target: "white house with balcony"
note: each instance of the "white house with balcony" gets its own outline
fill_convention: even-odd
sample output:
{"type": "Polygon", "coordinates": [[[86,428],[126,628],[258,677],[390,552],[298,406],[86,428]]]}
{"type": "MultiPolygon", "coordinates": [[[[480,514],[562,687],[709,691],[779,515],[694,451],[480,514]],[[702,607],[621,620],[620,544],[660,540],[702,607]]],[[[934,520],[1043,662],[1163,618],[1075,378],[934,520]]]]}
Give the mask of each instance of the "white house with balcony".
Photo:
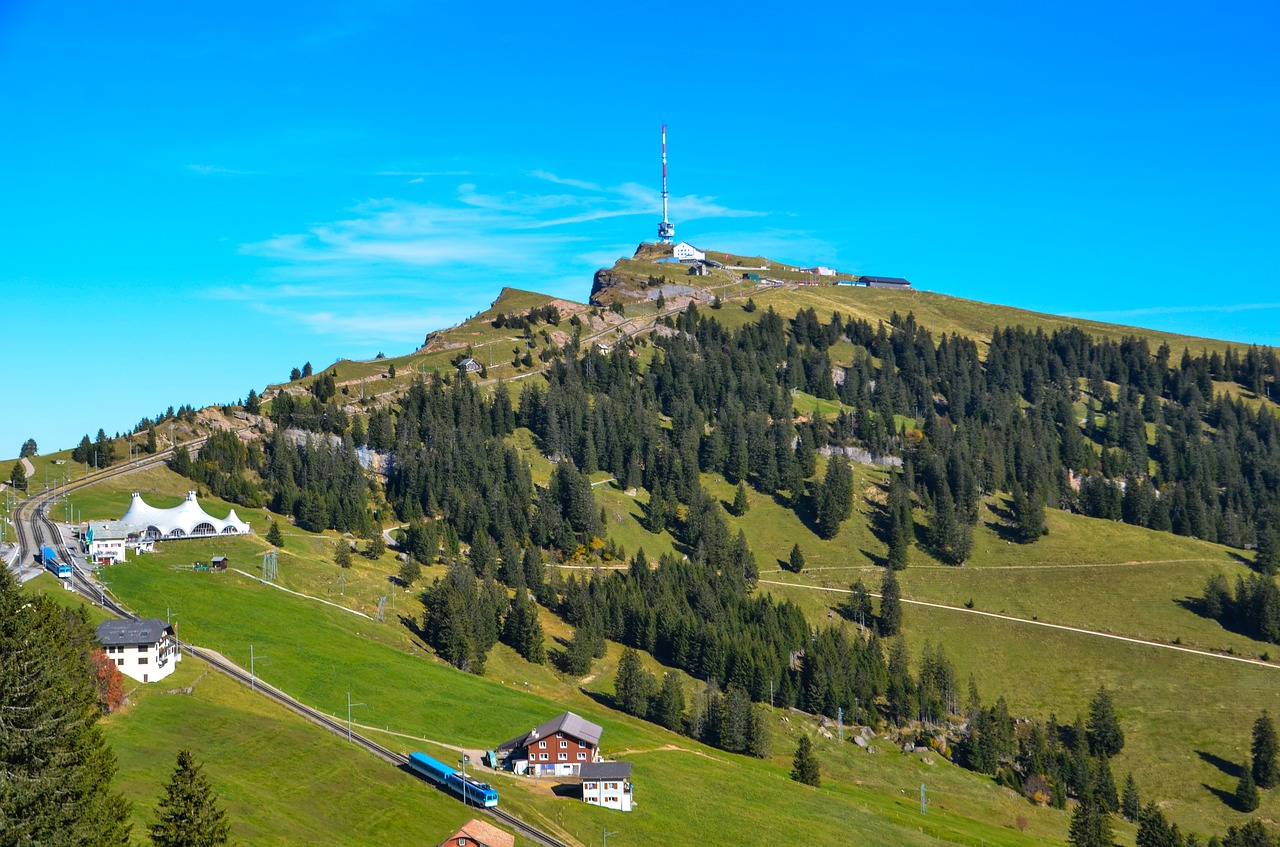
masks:
{"type": "Polygon", "coordinates": [[[108,657],[124,675],[143,683],[157,681],[171,675],[181,655],[171,626],[156,617],[136,620],[109,620],[97,625],[97,635],[108,657]]]}
{"type": "Polygon", "coordinates": [[[631,811],[633,799],[631,777],[632,764],[627,762],[598,762],[583,764],[580,769],[583,801],[590,804],[627,812],[631,811]]]}

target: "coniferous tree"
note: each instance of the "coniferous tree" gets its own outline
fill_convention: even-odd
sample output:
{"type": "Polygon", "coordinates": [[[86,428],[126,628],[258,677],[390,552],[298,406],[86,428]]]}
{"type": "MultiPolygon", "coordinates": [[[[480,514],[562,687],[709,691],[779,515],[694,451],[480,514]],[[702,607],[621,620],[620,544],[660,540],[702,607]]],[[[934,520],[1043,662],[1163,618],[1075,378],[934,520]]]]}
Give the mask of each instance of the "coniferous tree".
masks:
{"type": "Polygon", "coordinates": [[[677,672],[670,671],[664,674],[663,681],[654,704],[651,717],[656,723],[670,730],[678,731],[682,729],[685,709],[684,687],[677,672]]]}
{"type": "Polygon", "coordinates": [[[1095,798],[1088,797],[1081,800],[1074,811],[1070,822],[1068,842],[1073,847],[1112,847],[1113,843],[1112,830],[1109,817],[1095,798]]]}
{"type": "Polygon", "coordinates": [[[1120,802],[1120,810],[1123,817],[1130,822],[1137,820],[1141,809],[1140,795],[1133,776],[1131,772],[1126,779],[1120,802]]]}
{"type": "Polygon", "coordinates": [[[1154,803],[1149,803],[1137,813],[1136,818],[1138,824],[1136,838],[1136,847],[1184,847],[1178,834],[1176,826],[1171,825],[1162,812],[1154,803]]]}
{"type": "Polygon", "coordinates": [[[886,569],[881,588],[880,612],[878,622],[878,630],[881,637],[888,637],[898,634],[901,628],[902,615],[900,599],[900,590],[895,573],[892,569],[886,569]]]}
{"type": "Polygon", "coordinates": [[[284,544],[284,538],[279,526],[278,522],[272,519],[269,523],[269,527],[265,537],[268,544],[278,548],[283,548],[284,544]]]}
{"type": "Polygon", "coordinates": [[[116,760],[97,723],[101,714],[96,683],[97,671],[88,646],[94,639],[85,615],[66,612],[41,595],[24,595],[7,569],[0,569],[0,716],[0,835],[0,843],[19,845],[47,845],[51,847],[128,845],[130,804],[111,790],[110,782],[116,771],[116,760]]]}
{"type": "Polygon", "coordinates": [[[20,490],[26,490],[27,477],[21,461],[16,461],[11,470],[9,481],[13,488],[20,490]]]}
{"type": "Polygon", "coordinates": [[[819,764],[810,739],[807,735],[801,735],[796,753],[793,762],[793,768],[791,772],[791,778],[796,781],[819,788],[821,783],[819,764]]]}
{"type": "Polygon", "coordinates": [[[565,671],[571,675],[577,677],[584,676],[590,672],[595,650],[595,637],[586,627],[579,627],[574,632],[567,649],[565,657],[565,671]]]}
{"type": "Polygon", "coordinates": [[[649,702],[654,690],[655,682],[652,674],[643,668],[639,655],[633,648],[625,647],[620,659],[615,680],[615,698],[620,708],[627,713],[640,717],[647,717],[649,710],[649,702]]]}
{"type": "Polygon", "coordinates": [[[744,482],[739,482],[732,505],[734,515],[740,517],[746,514],[750,506],[744,482]]]}
{"type": "Polygon", "coordinates": [[[373,537],[368,540],[365,547],[364,555],[368,558],[375,561],[382,557],[386,549],[385,541],[380,531],[375,530],[373,537]]]}
{"type": "Polygon", "coordinates": [[[1280,521],[1275,520],[1275,510],[1268,510],[1259,520],[1256,530],[1257,539],[1254,563],[1254,568],[1266,575],[1275,575],[1280,568],[1280,521]]]}
{"type": "Polygon", "coordinates": [[[251,388],[246,397],[244,407],[246,412],[253,414],[258,414],[261,408],[261,402],[259,397],[255,390],[251,388]]]}
{"type": "Polygon", "coordinates": [[[158,445],[157,434],[154,426],[148,426],[147,437],[144,450],[149,454],[155,454],[158,450],[158,445]]]}
{"type": "Polygon", "coordinates": [[[1028,492],[1015,482],[1011,507],[1017,540],[1024,544],[1031,544],[1047,533],[1044,503],[1035,489],[1028,492]]]}
{"type": "Polygon", "coordinates": [[[28,438],[23,444],[20,450],[19,458],[29,458],[38,455],[38,449],[37,442],[32,438],[28,438]]]}
{"type": "Polygon", "coordinates": [[[853,500],[852,475],[849,462],[842,456],[831,456],[828,462],[823,481],[818,489],[815,516],[819,535],[827,539],[834,538],[838,532],[841,523],[852,514],[853,500]]]}
{"type": "Polygon", "coordinates": [[[1260,804],[1260,794],[1253,777],[1253,770],[1251,762],[1245,762],[1241,776],[1238,782],[1234,797],[1236,806],[1239,811],[1247,813],[1255,811],[1260,804]]]}
{"type": "Polygon", "coordinates": [[[335,546],[334,561],[340,568],[350,568],[352,561],[349,544],[344,540],[340,540],[335,546]]]}
{"type": "Polygon", "coordinates": [[[1119,798],[1109,760],[1103,756],[1097,756],[1091,767],[1092,781],[1092,789],[1095,797],[1107,812],[1114,813],[1120,810],[1119,798]]]}
{"type": "Polygon", "coordinates": [[[1092,754],[1109,758],[1114,757],[1123,749],[1125,738],[1114,709],[1114,705],[1109,694],[1104,687],[1100,687],[1091,702],[1086,732],[1089,750],[1092,754]]]}
{"type": "Polygon", "coordinates": [[[793,547],[789,555],[788,563],[790,571],[799,574],[803,569],[805,564],[805,560],[802,552],[797,542],[793,547]]]}
{"type": "Polygon", "coordinates": [[[526,589],[518,589],[512,601],[511,607],[504,622],[502,641],[514,649],[528,661],[538,664],[545,663],[544,637],[536,604],[530,599],[526,589]]]}
{"type": "Polygon", "coordinates": [[[1254,781],[1259,788],[1273,789],[1277,782],[1277,737],[1274,723],[1265,709],[1253,725],[1251,749],[1252,771],[1254,781]]]}
{"type": "Polygon", "coordinates": [[[178,753],[176,768],[159,803],[156,822],[150,826],[150,841],[157,847],[217,847],[228,843],[230,827],[226,812],[220,807],[218,795],[189,750],[183,750],[178,753]]]}

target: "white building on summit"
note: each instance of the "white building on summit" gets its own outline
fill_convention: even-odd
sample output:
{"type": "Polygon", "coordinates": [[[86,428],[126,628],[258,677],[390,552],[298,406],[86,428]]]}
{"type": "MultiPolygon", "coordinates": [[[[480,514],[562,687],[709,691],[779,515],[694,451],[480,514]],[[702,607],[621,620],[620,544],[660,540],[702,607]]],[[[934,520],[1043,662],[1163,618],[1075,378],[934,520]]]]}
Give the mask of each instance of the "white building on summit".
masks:
{"type": "Polygon", "coordinates": [[[139,493],[134,492],[129,508],[121,519],[123,523],[145,528],[144,538],[155,540],[247,534],[252,532],[249,524],[241,520],[233,508],[225,519],[218,519],[206,513],[196,500],[196,491],[189,491],[184,502],[175,507],[164,509],[154,507],[144,502],[139,493]]]}

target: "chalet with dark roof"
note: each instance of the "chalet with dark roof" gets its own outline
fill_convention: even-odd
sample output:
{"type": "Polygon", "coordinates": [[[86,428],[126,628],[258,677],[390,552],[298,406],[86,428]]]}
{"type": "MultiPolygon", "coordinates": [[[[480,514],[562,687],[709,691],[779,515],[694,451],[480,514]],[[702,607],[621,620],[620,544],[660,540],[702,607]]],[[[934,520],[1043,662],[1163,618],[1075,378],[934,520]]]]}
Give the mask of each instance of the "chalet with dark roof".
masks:
{"type": "Polygon", "coordinates": [[[497,756],[513,773],[539,776],[577,776],[583,765],[600,761],[599,744],[603,728],[571,712],[566,712],[539,726],[502,744],[496,749],[497,756]]]}

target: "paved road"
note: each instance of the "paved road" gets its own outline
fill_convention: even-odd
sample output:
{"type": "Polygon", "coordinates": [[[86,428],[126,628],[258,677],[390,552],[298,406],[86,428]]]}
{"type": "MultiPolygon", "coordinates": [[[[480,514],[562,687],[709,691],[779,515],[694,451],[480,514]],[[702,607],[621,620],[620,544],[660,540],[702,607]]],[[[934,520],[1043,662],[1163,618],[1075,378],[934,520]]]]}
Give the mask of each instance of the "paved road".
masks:
{"type": "MultiPolygon", "coordinates": [[[[1171,644],[1141,639],[1081,628],[966,608],[902,598],[901,603],[975,615],[1007,621],[1104,638],[1145,646],[1192,654],[1220,660],[1232,661],[1275,669],[1280,669],[1278,665],[1265,661],[1171,644]]],[[[760,584],[847,594],[852,593],[847,589],[831,588],[773,581],[759,580],[760,584]]],[[[870,596],[879,598],[879,594],[868,592],[870,596]]]]}

